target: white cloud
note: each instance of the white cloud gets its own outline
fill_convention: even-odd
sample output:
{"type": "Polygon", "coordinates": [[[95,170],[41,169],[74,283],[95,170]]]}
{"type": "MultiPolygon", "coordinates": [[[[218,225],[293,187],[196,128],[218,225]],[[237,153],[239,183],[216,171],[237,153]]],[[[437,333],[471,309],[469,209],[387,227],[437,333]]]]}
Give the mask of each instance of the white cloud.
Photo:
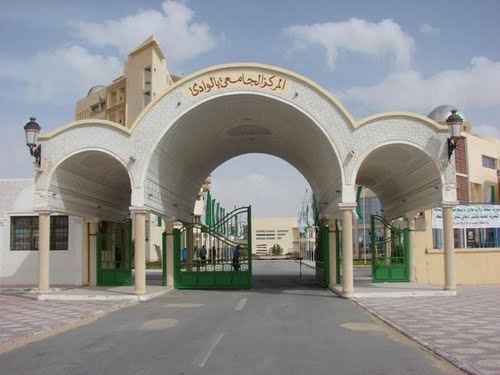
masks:
{"type": "Polygon", "coordinates": [[[436,34],[440,32],[440,29],[429,24],[423,24],[420,28],[420,30],[419,31],[424,34],[430,35],[431,34],[436,34]]]}
{"type": "Polygon", "coordinates": [[[69,46],[56,49],[55,51],[37,53],[32,59],[2,59],[2,68],[0,72],[0,77],[7,79],[13,79],[24,84],[26,91],[26,99],[33,101],[48,101],[58,98],[63,101],[70,97],[83,97],[90,87],[97,84],[106,84],[121,74],[121,64],[118,58],[93,54],[81,46],[69,46]]]}
{"type": "Polygon", "coordinates": [[[500,106],[500,95],[498,95],[498,87],[500,87],[500,62],[490,60],[484,57],[476,57],[471,60],[470,65],[460,70],[446,70],[427,78],[422,77],[421,73],[411,70],[390,74],[381,82],[373,86],[361,86],[353,87],[343,91],[338,94],[339,99],[351,101],[368,107],[376,111],[395,110],[408,110],[420,112],[425,112],[438,105],[452,103],[465,111],[469,108],[487,108],[500,106]]]}
{"type": "Polygon", "coordinates": [[[498,126],[487,124],[483,124],[475,125],[477,124],[472,124],[472,133],[477,134],[482,134],[495,137],[500,139],[500,126],[496,125],[498,126]]]}
{"type": "Polygon", "coordinates": [[[117,19],[109,19],[101,23],[95,23],[80,21],[74,21],[69,24],[76,36],[94,46],[101,47],[111,46],[116,48],[123,54],[127,54],[141,43],[149,36],[153,34],[158,40],[167,56],[169,62],[177,63],[190,59],[215,48],[217,41],[208,24],[195,22],[194,18],[195,14],[193,10],[182,3],[174,1],[164,1],[161,11],[149,9],[145,10],[139,10],[136,14],[117,19]]]}
{"type": "Polygon", "coordinates": [[[216,171],[212,175],[212,188],[211,186],[212,197],[221,202],[226,209],[232,209],[234,204],[236,207],[252,205],[252,213],[256,217],[296,216],[299,209],[300,201],[304,193],[305,186],[308,186],[303,177],[299,175],[285,179],[276,178],[276,174],[268,173],[250,173],[238,178],[230,177],[224,176],[216,171]]]}
{"type": "Polygon", "coordinates": [[[312,45],[318,45],[326,49],[326,58],[328,66],[333,70],[340,50],[374,56],[388,56],[393,59],[396,67],[401,68],[406,68],[410,65],[414,48],[414,41],[409,35],[403,32],[400,25],[389,19],[376,23],[369,22],[361,19],[353,18],[343,22],[335,22],[307,25],[296,25],[285,28],[283,32],[294,40],[294,46],[292,51],[301,51],[312,45]]]}
{"type": "Polygon", "coordinates": [[[34,60],[34,66],[38,72],[39,78],[28,83],[29,95],[32,99],[37,99],[39,95],[46,99],[52,99],[60,95],[76,94],[80,97],[86,94],[87,90],[92,86],[98,84],[107,84],[113,79],[121,74],[121,63],[116,57],[97,55],[92,54],[84,48],[79,46],[72,46],[58,49],[51,53],[41,53],[36,56],[34,60]]]}

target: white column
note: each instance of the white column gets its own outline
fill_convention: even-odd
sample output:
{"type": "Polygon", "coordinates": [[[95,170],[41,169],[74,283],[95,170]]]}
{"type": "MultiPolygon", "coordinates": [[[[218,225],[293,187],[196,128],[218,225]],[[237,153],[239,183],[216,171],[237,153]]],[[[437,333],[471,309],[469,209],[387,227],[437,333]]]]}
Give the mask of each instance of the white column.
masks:
{"type": "Polygon", "coordinates": [[[409,282],[416,282],[416,253],[415,242],[416,244],[415,237],[415,213],[408,213],[407,216],[407,221],[409,249],[408,267],[409,273],[409,282]]]}
{"type": "Polygon", "coordinates": [[[50,212],[39,212],[39,244],[38,253],[39,257],[38,270],[38,294],[49,294],[49,285],[50,263],[50,212]]]}
{"type": "Polygon", "coordinates": [[[353,214],[352,210],[356,207],[356,203],[340,203],[339,207],[342,212],[342,224],[343,228],[342,233],[342,253],[343,257],[342,261],[343,271],[343,282],[342,295],[347,296],[351,295],[354,291],[353,272],[353,237],[352,218],[353,214]]]}
{"type": "Polygon", "coordinates": [[[97,234],[99,230],[99,226],[97,221],[89,222],[89,269],[88,267],[89,275],[89,286],[97,286],[97,234]]]}
{"type": "Polygon", "coordinates": [[[82,285],[86,286],[89,282],[89,224],[85,219],[82,224],[82,268],[82,285]]]}
{"type": "Polygon", "coordinates": [[[352,215],[353,219],[353,229],[354,233],[353,237],[354,255],[354,259],[360,260],[360,255],[359,236],[359,227],[358,220],[355,215],[352,215]]]}
{"type": "Polygon", "coordinates": [[[455,264],[454,253],[453,207],[457,205],[458,202],[442,202],[443,220],[443,228],[444,250],[444,290],[456,290],[455,264]]]}
{"type": "Polygon", "coordinates": [[[135,295],[141,295],[146,294],[146,278],[145,255],[145,222],[147,214],[147,211],[139,209],[132,210],[134,218],[134,250],[135,285],[135,295]]]}
{"type": "Polygon", "coordinates": [[[174,287],[174,244],[173,237],[174,221],[166,221],[166,253],[167,251],[166,257],[167,267],[166,282],[167,286],[174,287]]]}

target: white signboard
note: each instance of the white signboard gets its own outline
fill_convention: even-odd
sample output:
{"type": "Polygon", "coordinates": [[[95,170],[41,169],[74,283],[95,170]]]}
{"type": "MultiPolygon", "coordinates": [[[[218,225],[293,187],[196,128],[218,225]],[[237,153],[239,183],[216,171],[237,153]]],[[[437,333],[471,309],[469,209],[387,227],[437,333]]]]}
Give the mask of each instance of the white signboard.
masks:
{"type": "MultiPolygon", "coordinates": [[[[500,205],[461,205],[453,208],[454,224],[454,228],[500,228],[500,205]]],[[[442,218],[442,208],[436,208],[432,210],[432,218],[433,228],[443,229],[442,218]]]]}

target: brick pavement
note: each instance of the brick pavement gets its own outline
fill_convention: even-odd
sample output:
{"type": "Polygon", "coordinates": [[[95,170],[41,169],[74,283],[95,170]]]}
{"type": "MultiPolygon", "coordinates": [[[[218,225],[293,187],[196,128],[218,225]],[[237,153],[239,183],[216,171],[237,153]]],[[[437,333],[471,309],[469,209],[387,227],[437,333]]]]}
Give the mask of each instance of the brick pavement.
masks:
{"type": "Polygon", "coordinates": [[[0,294],[0,351],[7,346],[22,339],[54,329],[87,318],[105,313],[107,311],[122,307],[131,302],[117,301],[37,301],[35,294],[0,294]]]}
{"type": "Polygon", "coordinates": [[[373,314],[464,370],[472,374],[491,375],[500,373],[500,286],[466,286],[458,288],[458,296],[436,297],[370,298],[359,298],[355,300],[373,314]]]}

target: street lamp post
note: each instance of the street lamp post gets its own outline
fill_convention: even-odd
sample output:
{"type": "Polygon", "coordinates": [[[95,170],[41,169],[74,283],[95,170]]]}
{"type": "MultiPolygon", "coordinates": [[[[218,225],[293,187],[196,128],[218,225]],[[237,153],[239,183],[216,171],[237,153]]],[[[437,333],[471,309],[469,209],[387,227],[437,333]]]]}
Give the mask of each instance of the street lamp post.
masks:
{"type": "Polygon", "coordinates": [[[451,114],[446,120],[446,122],[449,127],[449,136],[447,141],[448,149],[448,160],[450,161],[452,155],[456,147],[458,139],[462,138],[461,137],[461,129],[463,121],[463,117],[457,113],[457,109],[453,109],[451,114]]]}
{"type": "Polygon", "coordinates": [[[40,125],[36,121],[36,117],[30,117],[30,121],[24,126],[24,128],[26,139],[26,144],[29,148],[31,156],[35,157],[35,162],[39,167],[41,163],[41,145],[37,144],[37,140],[41,129],[40,125]]]}

